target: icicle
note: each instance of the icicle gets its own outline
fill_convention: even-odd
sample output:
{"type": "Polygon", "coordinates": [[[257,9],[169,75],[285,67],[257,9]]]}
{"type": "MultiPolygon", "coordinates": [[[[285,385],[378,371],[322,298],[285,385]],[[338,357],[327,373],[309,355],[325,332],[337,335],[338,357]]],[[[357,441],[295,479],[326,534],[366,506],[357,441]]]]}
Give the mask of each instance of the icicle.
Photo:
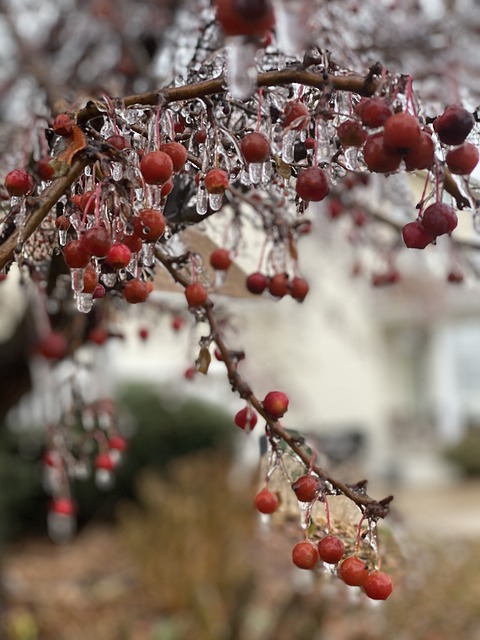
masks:
{"type": "Polygon", "coordinates": [[[122,180],[123,176],[123,167],[121,163],[116,162],[112,162],[110,166],[111,166],[111,175],[114,181],[118,181],[122,180]]]}
{"type": "Polygon", "coordinates": [[[256,85],[257,72],[255,63],[256,47],[253,42],[246,41],[243,36],[235,36],[227,39],[227,82],[229,91],[234,99],[245,100],[249,99],[254,92],[256,85]]]}
{"type": "Polygon", "coordinates": [[[240,179],[241,184],[245,185],[246,186],[250,186],[252,181],[251,182],[250,174],[249,170],[245,169],[241,170],[240,179]]]}
{"type": "Polygon", "coordinates": [[[115,481],[114,474],[109,470],[100,468],[95,470],[95,484],[98,489],[107,491],[107,490],[111,489],[114,484],[114,479],[115,481]]]}
{"type": "Polygon", "coordinates": [[[352,171],[357,171],[359,166],[358,161],[358,148],[354,147],[349,147],[344,151],[345,161],[346,168],[352,171]]]}
{"type": "Polygon", "coordinates": [[[249,176],[251,181],[253,185],[259,184],[262,180],[263,171],[265,163],[250,163],[248,168],[249,170],[249,176]]]}
{"type": "Polygon", "coordinates": [[[208,210],[208,194],[204,185],[204,184],[200,183],[198,187],[196,201],[196,210],[199,215],[205,215],[208,210]]]}
{"type": "Polygon", "coordinates": [[[155,244],[152,242],[147,243],[145,242],[142,247],[142,261],[145,266],[153,266],[155,263],[155,244]]]}
{"type": "Polygon", "coordinates": [[[76,306],[78,311],[84,313],[88,313],[92,309],[93,303],[93,294],[89,293],[83,293],[79,292],[76,296],[76,306]]]}
{"type": "Polygon", "coordinates": [[[136,253],[133,253],[129,263],[126,268],[126,271],[131,274],[135,277],[137,277],[138,267],[138,257],[136,253]]]}
{"type": "Polygon", "coordinates": [[[287,131],[283,137],[282,154],[282,158],[285,163],[291,164],[294,160],[294,149],[297,133],[294,129],[290,131],[287,131]]]}
{"type": "Polygon", "coordinates": [[[275,4],[276,26],[275,30],[278,49],[288,55],[301,58],[308,44],[307,40],[308,36],[306,9],[307,3],[301,0],[276,0],[275,4]]]}
{"type": "Polygon", "coordinates": [[[61,246],[65,246],[67,241],[68,234],[68,230],[59,229],[58,232],[58,241],[60,245],[61,246]]]}
{"type": "Polygon", "coordinates": [[[77,293],[82,291],[84,287],[84,268],[70,268],[71,280],[71,284],[73,291],[77,293]]]}
{"type": "Polygon", "coordinates": [[[103,273],[101,276],[101,280],[104,285],[109,288],[113,287],[115,284],[117,280],[117,276],[115,272],[110,272],[108,273],[103,273]]]}
{"type": "Polygon", "coordinates": [[[223,199],[223,193],[217,194],[210,193],[208,196],[208,202],[210,207],[213,211],[217,211],[222,207],[223,199]]]}
{"type": "Polygon", "coordinates": [[[54,542],[61,543],[65,543],[72,539],[76,530],[76,520],[73,515],[58,513],[54,511],[50,511],[47,516],[47,527],[49,536],[54,542]]]}

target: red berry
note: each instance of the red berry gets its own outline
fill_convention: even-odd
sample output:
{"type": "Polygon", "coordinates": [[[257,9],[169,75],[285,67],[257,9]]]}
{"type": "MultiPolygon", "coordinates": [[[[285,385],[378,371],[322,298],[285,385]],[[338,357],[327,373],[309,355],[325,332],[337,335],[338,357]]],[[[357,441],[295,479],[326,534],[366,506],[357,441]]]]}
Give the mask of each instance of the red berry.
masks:
{"type": "Polygon", "coordinates": [[[216,0],[216,15],[217,19],[220,24],[225,35],[230,36],[240,35],[255,36],[263,36],[267,31],[272,30],[275,24],[275,18],[272,4],[270,0],[216,0]]]}
{"type": "Polygon", "coordinates": [[[70,227],[71,225],[70,221],[68,217],[64,215],[60,215],[56,218],[55,223],[55,227],[59,230],[67,231],[70,227]]]}
{"type": "Polygon", "coordinates": [[[92,190],[88,190],[83,193],[79,198],[78,203],[79,208],[86,214],[91,214],[95,213],[96,196],[96,192],[92,190]]]}
{"type": "Polygon", "coordinates": [[[266,514],[270,514],[276,511],[279,505],[279,499],[277,494],[270,491],[266,488],[264,488],[256,495],[254,503],[257,510],[261,513],[266,514]]]}
{"type": "Polygon", "coordinates": [[[147,184],[163,184],[168,181],[172,174],[174,168],[172,160],[168,154],[163,151],[157,150],[145,154],[140,161],[140,170],[147,184]]]}
{"type": "Polygon", "coordinates": [[[117,149],[119,151],[130,148],[130,144],[129,144],[127,139],[123,136],[118,133],[114,133],[114,134],[108,137],[105,142],[107,142],[117,149]]]}
{"type": "Polygon", "coordinates": [[[466,141],[463,145],[454,149],[450,149],[446,155],[446,162],[448,167],[453,174],[464,175],[469,175],[474,170],[478,163],[479,159],[479,149],[473,144],[466,141]]]}
{"type": "Polygon", "coordinates": [[[315,139],[311,137],[307,137],[304,142],[304,146],[306,150],[313,150],[315,147],[315,139]]]}
{"type": "Polygon", "coordinates": [[[155,242],[164,234],[166,226],[166,220],[162,213],[158,210],[149,208],[146,208],[139,211],[138,216],[135,216],[131,219],[134,226],[134,232],[136,236],[147,242],[155,242]]]}
{"type": "Polygon", "coordinates": [[[446,203],[436,202],[425,209],[422,218],[421,223],[425,230],[434,237],[435,237],[445,234],[451,234],[458,224],[457,216],[454,208],[446,203]]]}
{"type": "Polygon", "coordinates": [[[277,419],[282,417],[286,412],[288,408],[289,402],[288,398],[284,392],[278,391],[270,391],[265,397],[263,403],[265,410],[269,413],[272,418],[277,419]]]}
{"type": "Polygon", "coordinates": [[[464,281],[464,277],[463,273],[457,270],[452,270],[448,273],[447,280],[448,282],[453,283],[457,283],[455,284],[461,283],[464,281]]]}
{"type": "Polygon", "coordinates": [[[104,329],[100,327],[94,327],[89,331],[88,336],[89,341],[98,345],[103,345],[107,341],[110,336],[109,332],[104,329]]]}
{"type": "Polygon", "coordinates": [[[111,436],[108,440],[108,445],[110,449],[118,451],[125,451],[128,447],[128,441],[124,437],[118,434],[111,436]]]}
{"type": "Polygon", "coordinates": [[[367,133],[359,121],[353,120],[347,120],[341,123],[337,129],[337,134],[343,147],[360,147],[365,141],[367,137],[367,133]]]}
{"type": "Polygon", "coordinates": [[[384,126],[384,144],[386,149],[394,153],[407,154],[419,144],[421,133],[420,125],[417,118],[410,114],[401,112],[394,114],[387,119],[384,126]]]}
{"type": "Polygon", "coordinates": [[[101,284],[97,284],[93,292],[93,299],[97,299],[105,297],[106,293],[105,287],[101,284]]]}
{"type": "Polygon", "coordinates": [[[228,174],[224,170],[218,169],[211,169],[206,173],[204,181],[207,192],[211,194],[223,194],[228,187],[229,183],[228,174]]]}
{"type": "Polygon", "coordinates": [[[270,294],[276,297],[281,298],[289,293],[289,279],[287,273],[279,273],[270,278],[268,285],[268,287],[270,294]]]}
{"type": "Polygon", "coordinates": [[[176,142],[168,142],[170,143],[165,143],[160,146],[160,151],[162,151],[169,155],[172,161],[173,165],[173,169],[176,173],[182,170],[187,160],[187,151],[185,147],[180,143],[176,142]]]}
{"type": "Polygon", "coordinates": [[[402,230],[402,234],[405,245],[409,248],[419,249],[423,249],[434,241],[434,236],[425,230],[420,221],[416,220],[405,225],[402,230]]]}
{"type": "Polygon", "coordinates": [[[195,282],[188,285],[185,289],[185,296],[187,300],[189,307],[195,307],[203,305],[208,301],[208,295],[204,285],[199,282],[195,282]]]}
{"type": "Polygon", "coordinates": [[[298,100],[287,102],[284,111],[284,121],[283,123],[285,127],[290,127],[297,131],[306,129],[309,125],[310,119],[310,113],[306,105],[298,100]]]}
{"type": "Polygon", "coordinates": [[[264,134],[257,132],[251,132],[244,136],[241,142],[241,150],[245,160],[248,163],[264,163],[270,156],[270,142],[264,134]]]}
{"type": "Polygon", "coordinates": [[[202,129],[197,131],[194,135],[194,139],[197,144],[204,144],[207,138],[207,134],[206,130],[202,129]]]}
{"type": "Polygon", "coordinates": [[[34,184],[32,177],[28,172],[22,169],[15,169],[8,173],[5,178],[5,186],[8,192],[12,196],[21,197],[29,194],[33,190],[34,184]]]}
{"type": "Polygon", "coordinates": [[[376,128],[381,126],[392,116],[393,112],[391,105],[382,98],[367,98],[363,100],[356,106],[355,111],[359,116],[364,125],[371,128],[376,128]]]}
{"type": "Polygon", "coordinates": [[[111,235],[105,227],[92,227],[84,232],[80,239],[81,245],[85,251],[96,257],[105,257],[109,252],[111,245],[111,235]]]}
{"type": "MultiPolygon", "coordinates": [[[[132,253],[137,253],[141,250],[143,245],[142,238],[134,233],[131,234],[123,233],[120,239],[120,242],[128,247],[132,253]]],[[[142,228],[142,234],[143,232],[143,226],[142,228]]]]}
{"type": "Polygon", "coordinates": [[[142,303],[146,301],[150,292],[150,288],[146,283],[139,279],[135,278],[126,282],[123,287],[123,296],[129,303],[133,304],[142,303]]]}
{"type": "Polygon", "coordinates": [[[53,179],[55,174],[54,168],[52,166],[50,162],[51,161],[51,157],[47,155],[39,159],[37,165],[37,171],[40,178],[45,181],[49,181],[53,179]]]}
{"type": "Polygon", "coordinates": [[[259,295],[263,293],[267,287],[268,283],[268,278],[263,274],[259,272],[254,272],[247,277],[246,282],[246,286],[249,292],[253,294],[259,295]]]}
{"type": "Polygon", "coordinates": [[[53,131],[58,135],[63,136],[68,136],[72,134],[74,122],[67,114],[58,114],[55,119],[52,126],[53,131]]]}
{"type": "Polygon", "coordinates": [[[95,468],[110,471],[114,470],[114,462],[112,458],[109,453],[99,453],[95,459],[95,468]]]}
{"type": "Polygon", "coordinates": [[[318,550],[320,558],[325,562],[329,564],[336,564],[343,558],[345,551],[345,547],[343,542],[339,537],[329,534],[318,542],[318,550]]]}
{"type": "Polygon", "coordinates": [[[459,105],[451,105],[445,109],[444,113],[436,118],[433,123],[433,127],[442,143],[449,145],[458,145],[462,144],[470,132],[474,125],[474,119],[471,113],[459,105]]]}
{"type": "Polygon", "coordinates": [[[66,264],[70,268],[85,268],[90,261],[91,255],[85,248],[80,240],[74,240],[63,246],[63,253],[66,264]]]}
{"type": "Polygon", "coordinates": [[[174,331],[178,331],[184,326],[185,322],[184,318],[180,316],[177,316],[173,317],[171,322],[171,326],[174,331]]]}
{"type": "Polygon", "coordinates": [[[386,600],[392,592],[393,588],[392,580],[389,575],[381,571],[374,571],[368,575],[368,576],[363,584],[363,589],[368,597],[375,600],[386,600]]]}
{"type": "Polygon", "coordinates": [[[192,380],[196,374],[197,372],[196,368],[192,365],[185,370],[184,375],[185,379],[190,380],[192,380]]]}
{"type": "Polygon", "coordinates": [[[76,508],[74,502],[70,498],[65,497],[52,500],[49,507],[49,511],[54,513],[67,516],[73,516],[76,512],[76,508]]]}
{"type": "Polygon", "coordinates": [[[340,198],[331,198],[328,202],[328,210],[330,218],[333,219],[337,218],[344,212],[345,208],[343,203],[340,198]]]}
{"type": "Polygon", "coordinates": [[[82,291],[84,293],[93,293],[94,292],[98,282],[98,278],[96,270],[93,264],[89,263],[86,267],[84,273],[84,285],[82,291]]]}
{"type": "Polygon", "coordinates": [[[300,302],[304,300],[307,295],[309,291],[309,285],[306,279],[296,276],[295,276],[290,283],[290,293],[291,297],[300,302]]]}
{"type": "Polygon", "coordinates": [[[292,553],[292,559],[294,564],[299,568],[309,570],[313,569],[319,560],[319,556],[317,548],[312,542],[306,540],[296,544],[293,548],[292,553]]]}
{"type": "Polygon", "coordinates": [[[296,193],[304,200],[317,202],[323,200],[328,194],[330,190],[327,175],[323,170],[316,167],[311,167],[302,171],[297,178],[296,187],[296,193]]]}
{"type": "Polygon", "coordinates": [[[106,139],[107,144],[108,143],[116,149],[120,151],[130,147],[128,140],[123,136],[119,134],[113,134],[106,139]]]}
{"type": "Polygon", "coordinates": [[[232,262],[229,251],[225,249],[219,248],[213,251],[210,256],[210,264],[213,269],[223,271],[228,270],[232,262]]]}
{"type": "Polygon", "coordinates": [[[59,360],[66,356],[68,349],[67,341],[61,333],[55,331],[51,331],[38,340],[35,346],[37,354],[38,353],[48,360],[59,360]]]}
{"type": "Polygon", "coordinates": [[[386,149],[384,145],[384,137],[382,131],[369,136],[366,141],[363,150],[364,160],[369,171],[376,173],[389,173],[397,171],[400,165],[401,157],[398,153],[393,153],[386,149]]]}
{"type": "Polygon", "coordinates": [[[404,156],[404,160],[407,171],[412,171],[417,170],[428,169],[432,166],[434,159],[435,146],[431,134],[426,131],[422,131],[418,143],[404,156]]]}
{"type": "Polygon", "coordinates": [[[302,502],[312,502],[317,496],[319,488],[319,481],[317,477],[309,474],[300,477],[292,483],[292,489],[295,493],[298,500],[302,502]]]}
{"type": "Polygon", "coordinates": [[[111,247],[106,257],[106,263],[113,268],[111,269],[118,270],[124,268],[129,264],[131,257],[131,251],[125,244],[121,243],[114,243],[111,247]]]}
{"type": "Polygon", "coordinates": [[[356,556],[349,556],[340,565],[338,573],[339,577],[349,586],[362,586],[369,574],[368,566],[361,559],[356,556]]]}
{"type": "Polygon", "coordinates": [[[258,419],[257,414],[248,405],[237,412],[234,418],[235,423],[238,427],[247,431],[252,431],[256,424],[258,419]]]}

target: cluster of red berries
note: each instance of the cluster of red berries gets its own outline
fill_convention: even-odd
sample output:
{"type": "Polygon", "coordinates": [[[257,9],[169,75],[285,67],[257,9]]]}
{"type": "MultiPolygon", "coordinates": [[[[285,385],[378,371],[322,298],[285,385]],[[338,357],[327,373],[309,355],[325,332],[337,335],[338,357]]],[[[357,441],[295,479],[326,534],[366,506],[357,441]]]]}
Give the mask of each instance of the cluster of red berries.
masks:
{"type": "MultiPolygon", "coordinates": [[[[393,590],[392,581],[389,575],[377,569],[370,570],[368,564],[359,558],[357,553],[345,557],[346,551],[345,544],[339,536],[328,533],[315,542],[308,538],[295,544],[292,550],[292,563],[303,570],[314,570],[320,562],[337,566],[336,572],[339,578],[347,585],[361,587],[367,596],[376,600],[386,600],[393,590]]],[[[313,503],[319,496],[321,490],[319,478],[309,473],[298,478],[291,486],[298,500],[303,503],[313,503]]],[[[255,507],[261,514],[271,514],[277,511],[280,501],[278,494],[269,490],[266,485],[255,497],[255,507]]]]}
{"type": "Polygon", "coordinates": [[[307,280],[299,276],[289,277],[288,273],[284,272],[278,273],[272,276],[268,276],[258,271],[249,275],[246,279],[246,287],[251,294],[260,295],[267,291],[274,297],[279,299],[289,295],[298,302],[302,302],[306,297],[309,291],[309,285],[307,280]]]}

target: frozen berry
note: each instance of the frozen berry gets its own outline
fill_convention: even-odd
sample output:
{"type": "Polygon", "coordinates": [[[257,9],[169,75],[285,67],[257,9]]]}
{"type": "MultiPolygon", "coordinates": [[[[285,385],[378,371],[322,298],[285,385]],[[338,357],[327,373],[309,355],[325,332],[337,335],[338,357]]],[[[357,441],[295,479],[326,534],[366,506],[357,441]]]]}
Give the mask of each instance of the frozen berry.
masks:
{"type": "Polygon", "coordinates": [[[80,238],[81,245],[86,252],[95,257],[105,257],[109,251],[112,243],[110,234],[105,227],[96,226],[86,230],[80,238]]]}
{"type": "Polygon", "coordinates": [[[213,194],[223,194],[228,187],[229,183],[228,174],[224,170],[218,169],[211,169],[206,173],[205,178],[205,187],[208,193],[213,194]]]}
{"type": "Polygon", "coordinates": [[[474,119],[471,113],[459,105],[451,105],[445,109],[444,113],[436,118],[433,123],[433,127],[439,138],[444,144],[451,145],[458,145],[462,144],[474,126],[474,119]]]}
{"type": "Polygon", "coordinates": [[[263,401],[263,405],[265,409],[270,415],[272,418],[277,419],[282,417],[286,413],[289,404],[289,400],[285,393],[278,391],[270,391],[265,397],[263,401]]]}
{"type": "Polygon", "coordinates": [[[343,541],[337,536],[329,534],[318,542],[318,550],[320,558],[325,562],[329,564],[336,564],[343,558],[345,551],[345,547],[343,541]]]}
{"type": "Polygon", "coordinates": [[[292,489],[296,495],[297,499],[302,502],[312,502],[316,497],[320,487],[318,478],[314,475],[308,474],[300,477],[292,483],[292,489]]]}
{"type": "Polygon", "coordinates": [[[402,237],[407,248],[421,249],[425,248],[434,241],[434,236],[424,228],[420,221],[416,220],[405,225],[402,229],[402,237]]]}
{"type": "Polygon", "coordinates": [[[182,170],[187,160],[187,151],[185,147],[180,143],[176,142],[169,142],[161,145],[159,150],[170,156],[173,164],[173,171],[178,172],[182,170]]]}
{"type": "Polygon", "coordinates": [[[375,600],[386,600],[392,592],[393,588],[392,580],[389,575],[381,571],[372,571],[363,583],[363,589],[368,597],[375,600]]]}
{"type": "Polygon", "coordinates": [[[425,230],[434,237],[446,234],[451,234],[458,224],[457,216],[454,208],[446,203],[436,202],[425,209],[422,218],[421,223],[425,230]]]}
{"type": "Polygon", "coordinates": [[[361,559],[356,556],[348,556],[340,565],[338,573],[340,578],[349,586],[362,586],[367,578],[369,574],[368,566],[361,559]]]}
{"type": "Polygon", "coordinates": [[[264,488],[256,495],[254,503],[257,510],[261,513],[266,514],[270,514],[276,511],[279,505],[279,499],[277,494],[270,491],[266,488],[264,488]]]}
{"type": "Polygon", "coordinates": [[[142,303],[146,301],[150,292],[150,288],[146,285],[148,284],[137,278],[135,278],[126,282],[123,287],[123,296],[129,303],[133,304],[142,303]]]}
{"type": "Polygon", "coordinates": [[[27,195],[33,190],[34,184],[31,175],[26,171],[22,169],[15,169],[8,173],[5,178],[5,186],[9,194],[9,195],[19,197],[27,195]]]}
{"type": "Polygon", "coordinates": [[[172,160],[168,154],[163,151],[158,150],[144,154],[140,162],[140,170],[146,183],[149,184],[163,184],[169,180],[173,172],[174,166],[172,160]]]}
{"type": "Polygon", "coordinates": [[[195,282],[188,285],[185,289],[185,296],[187,300],[189,307],[197,307],[205,304],[208,299],[208,295],[206,290],[203,284],[199,282],[195,282]]]}
{"type": "Polygon", "coordinates": [[[396,113],[386,120],[384,127],[384,144],[387,149],[392,152],[402,154],[406,154],[413,150],[420,141],[421,133],[421,129],[417,118],[410,114],[402,112],[396,113]]]}
{"type": "Polygon", "coordinates": [[[474,170],[478,163],[479,157],[479,150],[473,143],[466,142],[461,146],[449,150],[446,155],[446,163],[452,174],[465,175],[469,175],[474,170]]]}
{"type": "Polygon", "coordinates": [[[323,200],[328,194],[330,190],[327,175],[323,170],[316,167],[311,167],[302,171],[297,178],[296,187],[296,191],[299,197],[306,201],[313,201],[317,202],[323,200]]]}
{"type": "Polygon", "coordinates": [[[251,407],[247,406],[237,412],[234,418],[234,422],[238,427],[247,431],[251,431],[257,423],[258,418],[256,413],[251,407]]]}
{"type": "Polygon", "coordinates": [[[213,251],[210,256],[210,264],[214,270],[224,271],[228,270],[232,263],[229,251],[226,249],[218,248],[213,251]]]}
{"type": "Polygon", "coordinates": [[[248,163],[263,163],[270,157],[270,143],[264,134],[257,132],[246,133],[241,142],[241,150],[245,160],[248,163]]]}
{"type": "Polygon", "coordinates": [[[254,272],[247,277],[246,282],[246,286],[249,292],[258,295],[262,294],[268,286],[268,279],[265,275],[260,272],[254,272]]]}
{"type": "Polygon", "coordinates": [[[292,553],[292,559],[294,564],[299,568],[309,570],[313,569],[318,562],[319,558],[317,547],[311,542],[306,540],[296,544],[293,548],[292,553]]]}

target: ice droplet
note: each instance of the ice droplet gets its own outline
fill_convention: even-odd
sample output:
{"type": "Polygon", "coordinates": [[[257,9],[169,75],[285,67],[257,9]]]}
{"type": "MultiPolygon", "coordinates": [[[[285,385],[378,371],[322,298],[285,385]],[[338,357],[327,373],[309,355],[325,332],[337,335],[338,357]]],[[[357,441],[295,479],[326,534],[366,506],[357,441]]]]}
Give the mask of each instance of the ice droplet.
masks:
{"type": "Polygon", "coordinates": [[[123,177],[123,167],[121,163],[116,162],[112,162],[111,165],[111,175],[114,181],[120,181],[123,177]]]}
{"type": "Polygon", "coordinates": [[[95,484],[98,489],[106,491],[112,488],[115,480],[114,475],[112,472],[106,469],[97,469],[95,472],[95,484]]]}
{"type": "Polygon", "coordinates": [[[75,533],[76,527],[76,520],[73,516],[54,512],[53,511],[48,513],[47,518],[47,527],[50,538],[57,543],[66,543],[72,538],[75,533]]]}
{"type": "Polygon", "coordinates": [[[208,210],[208,194],[204,185],[200,184],[198,187],[196,201],[196,210],[199,215],[205,215],[208,210]]]}
{"type": "Polygon", "coordinates": [[[249,176],[252,184],[259,184],[262,180],[263,173],[264,163],[250,163],[248,168],[249,170],[249,176]]]}
{"type": "Polygon", "coordinates": [[[142,247],[142,261],[145,266],[153,266],[155,263],[155,244],[152,242],[147,243],[145,242],[142,247]]]}
{"type": "Polygon", "coordinates": [[[65,245],[67,241],[68,231],[66,230],[59,229],[58,232],[58,241],[60,245],[61,246],[65,246],[65,245]]]}
{"type": "Polygon", "coordinates": [[[92,309],[93,303],[93,294],[87,293],[78,292],[76,296],[76,306],[78,311],[84,313],[88,313],[92,309]]]}
{"type": "Polygon", "coordinates": [[[306,12],[308,3],[297,0],[276,0],[275,6],[276,24],[276,38],[278,49],[288,55],[292,56],[301,57],[307,45],[306,37],[308,32],[306,28],[307,18],[306,12]]]}
{"type": "Polygon", "coordinates": [[[358,149],[355,147],[350,147],[345,150],[344,154],[345,158],[345,165],[347,169],[353,171],[357,171],[359,166],[358,161],[358,149]]]}
{"type": "Polygon", "coordinates": [[[217,194],[210,193],[208,196],[208,202],[210,207],[213,211],[217,211],[222,207],[223,199],[223,193],[217,194]]]}
{"type": "Polygon", "coordinates": [[[254,92],[256,85],[257,71],[255,61],[256,47],[253,42],[246,41],[243,36],[235,36],[227,39],[227,82],[229,91],[234,99],[245,100],[251,97],[254,92]]]}
{"type": "Polygon", "coordinates": [[[117,278],[117,277],[116,273],[112,272],[110,273],[103,273],[101,276],[101,280],[104,285],[109,288],[114,286],[116,282],[117,278]]]}
{"type": "Polygon", "coordinates": [[[297,133],[294,129],[290,131],[287,131],[283,137],[282,153],[282,157],[283,161],[289,164],[294,161],[294,147],[296,139],[297,133]]]}
{"type": "Polygon", "coordinates": [[[84,268],[70,268],[71,279],[71,283],[73,291],[77,293],[82,291],[84,287],[84,268]]]}

